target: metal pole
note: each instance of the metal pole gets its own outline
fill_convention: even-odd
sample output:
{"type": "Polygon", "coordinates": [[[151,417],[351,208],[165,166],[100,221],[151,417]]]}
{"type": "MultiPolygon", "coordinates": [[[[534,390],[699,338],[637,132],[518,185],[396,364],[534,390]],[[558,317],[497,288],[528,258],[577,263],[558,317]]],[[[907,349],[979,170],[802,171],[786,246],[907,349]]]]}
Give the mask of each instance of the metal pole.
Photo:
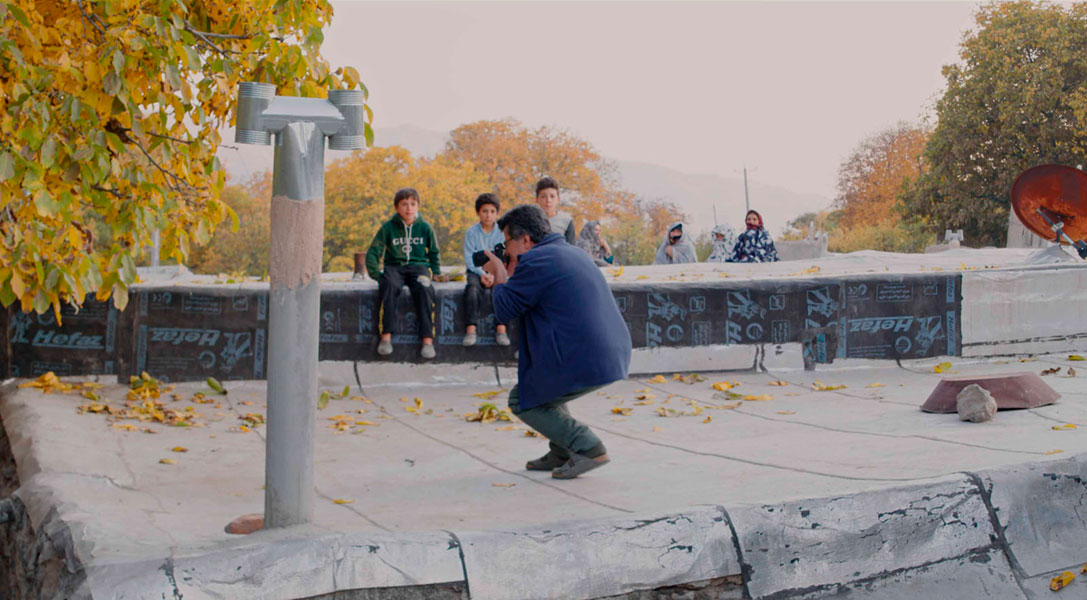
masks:
{"type": "Polygon", "coordinates": [[[269,313],[266,463],[265,527],[281,527],[309,522],[313,512],[313,434],[318,389],[317,374],[319,330],[320,280],[323,235],[324,135],[312,122],[292,122],[277,134],[271,207],[270,294],[269,313]]]}
{"type": "Polygon", "coordinates": [[[239,84],[236,139],[240,143],[268,145],[276,140],[271,208],[269,330],[268,334],[266,472],[264,528],[299,525],[312,520],[314,486],[313,471],[315,410],[318,394],[317,380],[324,199],[324,147],[326,135],[332,150],[364,149],[364,96],[360,90],[331,90],[327,99],[275,96],[275,85],[252,82],[239,84]]]}

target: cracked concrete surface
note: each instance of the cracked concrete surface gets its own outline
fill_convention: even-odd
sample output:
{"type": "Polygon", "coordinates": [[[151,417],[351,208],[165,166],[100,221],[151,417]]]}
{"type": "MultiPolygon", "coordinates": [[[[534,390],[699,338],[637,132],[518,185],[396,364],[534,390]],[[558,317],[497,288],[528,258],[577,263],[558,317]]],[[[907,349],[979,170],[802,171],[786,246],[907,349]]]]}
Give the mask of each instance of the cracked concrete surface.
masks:
{"type": "MultiPolygon", "coordinates": [[[[546,445],[517,422],[467,423],[462,416],[484,401],[472,394],[498,389],[496,385],[371,385],[362,390],[370,401],[333,400],[318,415],[315,473],[317,504],[313,525],[238,537],[224,534],[223,525],[242,514],[263,510],[263,441],[261,429],[238,433],[239,415],[264,412],[263,382],[231,383],[215,405],[188,401],[203,385],[181,384],[171,408],[193,407],[203,427],[179,428],[142,424],[157,433],[117,430],[101,415],[75,413],[81,398],[7,386],[0,390],[0,413],[16,459],[20,486],[16,493],[34,527],[47,527],[68,552],[73,571],[86,578],[76,597],[297,598],[357,590],[430,593],[443,584],[463,585],[462,598],[635,598],[641,592],[712,581],[720,597],[777,598],[1038,597],[1053,573],[1087,561],[1086,433],[1053,425],[1087,425],[1087,388],[1080,377],[1045,377],[1064,397],[1056,404],[1026,411],[1001,411],[991,423],[974,424],[918,410],[939,378],[928,360],[895,366],[852,361],[812,373],[778,366],[765,373],[706,374],[706,381],[650,383],[646,377],[619,382],[571,405],[574,414],[596,428],[614,462],[577,480],[560,482],[522,469],[525,460],[542,454],[546,445]],[[355,434],[336,431],[329,417],[342,414],[373,423],[355,434]],[[725,380],[741,382],[734,392],[773,399],[740,401],[710,387],[725,380]],[[697,416],[658,417],[661,407],[696,413],[691,400],[702,409],[697,416]],[[814,392],[814,380],[847,388],[814,392]]],[[[958,375],[1073,366],[1062,354],[1021,363],[1016,358],[974,362],[951,358],[958,375]]],[[[119,403],[124,388],[108,385],[100,394],[119,403]]],[[[329,377],[321,384],[333,390],[355,382],[329,377]]],[[[378,378],[363,371],[363,383],[378,378]]]]}

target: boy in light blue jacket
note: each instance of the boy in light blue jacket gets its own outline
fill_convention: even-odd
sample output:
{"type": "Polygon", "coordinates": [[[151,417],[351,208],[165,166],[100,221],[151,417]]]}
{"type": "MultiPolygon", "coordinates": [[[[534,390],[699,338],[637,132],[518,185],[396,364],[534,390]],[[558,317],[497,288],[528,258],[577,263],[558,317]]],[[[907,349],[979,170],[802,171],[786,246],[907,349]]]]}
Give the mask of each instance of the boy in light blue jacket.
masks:
{"type": "MultiPolygon", "coordinates": [[[[504,234],[496,225],[497,217],[500,210],[500,204],[495,194],[485,193],[478,196],[475,202],[475,207],[479,221],[466,231],[464,241],[464,257],[466,268],[465,306],[466,310],[466,334],[462,342],[465,347],[474,346],[478,340],[477,331],[482,325],[482,317],[481,306],[484,299],[490,302],[492,288],[494,284],[494,276],[473,265],[472,256],[476,251],[487,250],[493,251],[497,244],[504,242],[504,234]]],[[[508,346],[510,342],[504,323],[496,326],[496,344],[500,346],[508,346]]]]}

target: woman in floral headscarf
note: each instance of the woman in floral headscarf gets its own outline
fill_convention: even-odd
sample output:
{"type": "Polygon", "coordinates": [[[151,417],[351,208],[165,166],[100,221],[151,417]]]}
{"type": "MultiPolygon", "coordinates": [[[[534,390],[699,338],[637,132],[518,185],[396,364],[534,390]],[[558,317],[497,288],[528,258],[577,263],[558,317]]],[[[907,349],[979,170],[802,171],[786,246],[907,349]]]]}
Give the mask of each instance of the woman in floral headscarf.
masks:
{"type": "Polygon", "coordinates": [[[736,240],[736,236],[734,230],[729,226],[725,224],[715,225],[711,232],[713,245],[711,252],[706,262],[715,262],[720,263],[727,262],[732,253],[736,240]]]}
{"type": "Polygon", "coordinates": [[[745,219],[747,229],[738,238],[728,262],[775,262],[779,261],[776,249],[770,235],[765,231],[761,216],[757,211],[749,210],[745,219]]]}
{"type": "Polygon", "coordinates": [[[606,241],[601,237],[601,227],[599,221],[589,221],[584,225],[576,242],[576,245],[586,251],[593,259],[597,266],[602,266],[614,264],[614,257],[610,248],[606,241]]]}

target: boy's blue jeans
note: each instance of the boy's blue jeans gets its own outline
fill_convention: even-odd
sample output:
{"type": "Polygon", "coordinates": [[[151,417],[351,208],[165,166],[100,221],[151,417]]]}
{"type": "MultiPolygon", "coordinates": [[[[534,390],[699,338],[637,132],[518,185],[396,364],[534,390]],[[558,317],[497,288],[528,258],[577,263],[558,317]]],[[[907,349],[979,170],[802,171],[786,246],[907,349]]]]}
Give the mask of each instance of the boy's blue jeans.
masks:
{"type": "Polygon", "coordinates": [[[571,452],[588,455],[592,458],[607,453],[602,442],[589,427],[579,422],[572,417],[565,403],[604,387],[599,386],[577,389],[546,404],[525,410],[520,410],[518,388],[516,384],[509,393],[509,407],[511,412],[550,441],[551,453],[563,459],[569,458],[571,452]]]}
{"type": "Polygon", "coordinates": [[[421,338],[434,337],[433,313],[435,294],[433,286],[419,281],[420,276],[429,279],[430,273],[428,265],[411,264],[399,266],[386,265],[379,281],[379,295],[383,311],[382,322],[382,333],[396,333],[397,308],[402,286],[407,284],[412,297],[418,320],[418,333],[421,338]]]}

